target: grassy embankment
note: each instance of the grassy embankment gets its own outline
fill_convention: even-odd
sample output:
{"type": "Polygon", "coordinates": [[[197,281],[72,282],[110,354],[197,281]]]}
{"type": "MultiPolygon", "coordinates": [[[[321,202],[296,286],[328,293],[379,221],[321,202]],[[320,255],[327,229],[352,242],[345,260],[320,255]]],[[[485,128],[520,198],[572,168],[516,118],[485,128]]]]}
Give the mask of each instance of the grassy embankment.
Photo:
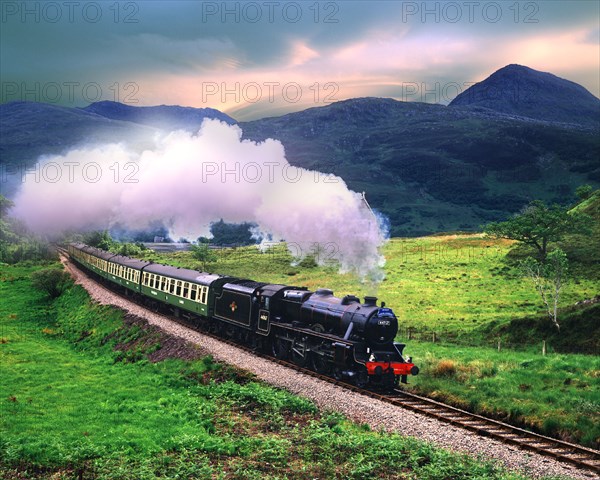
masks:
{"type": "Polygon", "coordinates": [[[53,303],[31,287],[30,274],[36,267],[2,266],[0,290],[0,362],[3,368],[0,389],[0,477],[5,478],[87,478],[110,479],[195,478],[381,478],[458,479],[462,478],[521,479],[492,465],[434,448],[417,440],[375,432],[330,413],[321,413],[309,402],[263,384],[234,369],[219,365],[206,358],[188,361],[169,359],[153,364],[146,359],[163,347],[161,337],[135,324],[125,324],[120,310],[93,304],[81,287],[72,287],[53,303]]]}

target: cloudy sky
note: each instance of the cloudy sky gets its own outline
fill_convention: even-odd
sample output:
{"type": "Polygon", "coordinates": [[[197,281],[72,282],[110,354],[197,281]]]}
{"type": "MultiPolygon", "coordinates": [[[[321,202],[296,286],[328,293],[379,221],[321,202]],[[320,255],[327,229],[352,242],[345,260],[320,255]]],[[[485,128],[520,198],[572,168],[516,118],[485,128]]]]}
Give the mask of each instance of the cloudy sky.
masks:
{"type": "Polygon", "coordinates": [[[271,116],[358,96],[385,96],[401,100],[446,103],[463,90],[507,64],[518,63],[580,83],[595,95],[600,97],[600,2],[593,0],[571,1],[364,1],[273,1],[243,2],[169,1],[28,2],[1,0],[0,56],[1,101],[30,100],[69,106],[83,106],[98,100],[116,100],[138,106],[168,104],[217,108],[240,120],[271,116]]]}

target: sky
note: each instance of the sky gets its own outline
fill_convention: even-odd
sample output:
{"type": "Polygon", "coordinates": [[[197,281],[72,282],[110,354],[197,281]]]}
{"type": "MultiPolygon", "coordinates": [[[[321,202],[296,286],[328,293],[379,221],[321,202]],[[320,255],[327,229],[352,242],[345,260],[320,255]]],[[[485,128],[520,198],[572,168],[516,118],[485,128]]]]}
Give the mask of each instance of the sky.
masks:
{"type": "Polygon", "coordinates": [[[136,106],[175,105],[216,108],[241,121],[287,113],[351,98],[370,96],[446,104],[465,89],[508,64],[521,64],[577,82],[600,98],[600,2],[596,0],[564,1],[492,1],[478,0],[456,1],[259,1],[255,2],[187,1],[0,1],[0,102],[31,100],[78,108],[99,100],[114,100],[136,106]]]}

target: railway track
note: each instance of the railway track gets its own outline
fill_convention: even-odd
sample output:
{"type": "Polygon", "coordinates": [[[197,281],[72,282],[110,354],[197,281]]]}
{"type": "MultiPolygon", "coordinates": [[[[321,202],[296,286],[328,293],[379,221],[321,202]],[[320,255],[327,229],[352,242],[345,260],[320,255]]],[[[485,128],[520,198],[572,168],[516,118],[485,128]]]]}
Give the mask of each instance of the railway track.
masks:
{"type": "MultiPolygon", "coordinates": [[[[197,328],[179,318],[162,313],[154,312],[168,320],[178,322],[198,331],[207,336],[296,371],[369,397],[434,418],[441,421],[522,449],[559,460],[600,475],[600,451],[545,436],[493,419],[479,415],[424,397],[398,389],[388,393],[370,391],[310,370],[286,360],[278,359],[232,340],[197,328]]],[[[72,262],[69,262],[95,281],[95,277],[72,262]]],[[[133,300],[110,287],[110,290],[117,293],[127,300],[133,300]]],[[[103,281],[102,286],[108,287],[103,281]]],[[[66,252],[61,252],[67,257],[66,252]]]]}
{"type": "MultiPolygon", "coordinates": [[[[366,390],[298,366],[290,362],[277,359],[257,353],[277,363],[330,383],[349,389],[357,393],[416,412],[473,432],[479,435],[487,437],[539,454],[551,457],[594,472],[600,475],[600,451],[541,435],[506,423],[469,412],[434,400],[397,389],[389,393],[380,393],[366,390]]],[[[231,344],[249,351],[251,350],[232,342],[231,344]]]]}

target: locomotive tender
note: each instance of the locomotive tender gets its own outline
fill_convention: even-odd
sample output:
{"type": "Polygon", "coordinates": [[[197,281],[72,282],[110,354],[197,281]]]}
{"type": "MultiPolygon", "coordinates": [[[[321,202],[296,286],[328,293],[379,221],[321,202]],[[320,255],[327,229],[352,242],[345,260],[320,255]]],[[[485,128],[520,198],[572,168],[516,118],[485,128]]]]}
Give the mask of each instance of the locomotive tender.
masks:
{"type": "Polygon", "coordinates": [[[362,304],[357,296],[334,297],[332,290],[320,289],[314,292],[298,287],[265,283],[168,266],[121,256],[79,243],[72,243],[67,249],[71,258],[81,266],[155,310],[167,308],[176,316],[204,329],[236,340],[247,345],[269,351],[277,358],[288,359],[297,364],[334,377],[351,381],[361,387],[393,388],[401,381],[407,384],[407,375],[417,375],[419,370],[410,359],[403,356],[404,344],[393,342],[398,330],[398,321],[392,310],[383,303],[377,306],[375,297],[366,297],[362,304]]]}

